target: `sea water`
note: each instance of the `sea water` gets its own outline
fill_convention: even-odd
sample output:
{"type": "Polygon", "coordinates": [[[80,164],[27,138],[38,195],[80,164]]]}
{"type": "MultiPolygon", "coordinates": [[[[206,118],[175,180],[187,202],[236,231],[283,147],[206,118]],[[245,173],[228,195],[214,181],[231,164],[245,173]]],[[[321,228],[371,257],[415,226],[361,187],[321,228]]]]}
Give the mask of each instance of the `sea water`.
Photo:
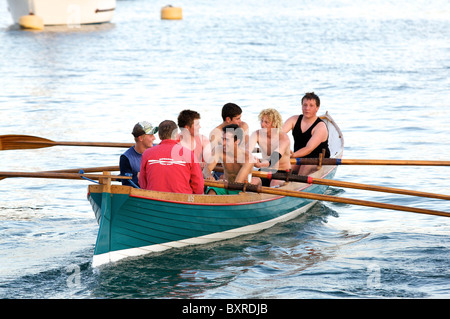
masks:
{"type": "MultiPolygon", "coordinates": [[[[265,108],[278,108],[284,120],[301,112],[300,101],[305,92],[313,91],[321,97],[320,114],[328,111],[342,129],[345,142],[344,159],[450,160],[450,6],[448,1],[313,1],[295,0],[234,1],[181,0],[172,4],[183,8],[183,20],[174,21],[160,20],[160,10],[167,2],[141,0],[119,1],[111,24],[47,27],[42,31],[25,31],[13,25],[5,0],[0,2],[0,134],[28,134],[60,141],[132,142],[131,130],[136,122],[146,120],[156,125],[167,118],[175,121],[180,110],[190,108],[201,113],[201,132],[206,135],[221,121],[220,112],[224,103],[233,102],[243,107],[243,117],[252,131],[259,128],[258,113],[265,108]]],[[[450,298],[450,219],[442,217],[327,202],[317,203],[307,214],[259,233],[209,245],[184,248],[124,261],[95,271],[91,264],[98,226],[86,197],[88,181],[10,178],[0,181],[0,298],[170,298],[216,299],[392,298],[450,298]]],[[[34,150],[1,151],[0,171],[37,171],[115,165],[123,149],[61,146],[34,150]]],[[[339,166],[336,176],[337,180],[449,194],[450,167],[339,166]]],[[[333,195],[450,212],[450,203],[446,201],[332,187],[328,193],[333,195]]]]}

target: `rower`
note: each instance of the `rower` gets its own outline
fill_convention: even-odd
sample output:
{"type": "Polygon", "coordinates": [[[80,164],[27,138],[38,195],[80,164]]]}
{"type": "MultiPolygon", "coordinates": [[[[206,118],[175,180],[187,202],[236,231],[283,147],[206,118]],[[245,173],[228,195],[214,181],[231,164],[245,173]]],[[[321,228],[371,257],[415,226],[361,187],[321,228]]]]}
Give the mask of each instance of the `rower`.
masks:
{"type": "Polygon", "coordinates": [[[206,166],[206,161],[207,163],[211,154],[211,148],[209,140],[206,136],[200,134],[200,115],[198,112],[191,110],[184,110],[179,113],[178,120],[178,126],[180,130],[180,144],[194,152],[195,159],[200,165],[202,169],[206,166]]]}
{"type": "MultiPolygon", "coordinates": [[[[328,143],[328,130],[326,124],[317,115],[320,105],[320,98],[313,92],[309,93],[306,93],[302,99],[302,114],[290,117],[283,125],[283,132],[287,133],[292,130],[292,134],[294,139],[294,150],[291,154],[291,158],[305,157],[308,158],[318,158],[325,148],[324,158],[330,158],[330,153],[328,143]]],[[[313,165],[307,166],[293,167],[293,171],[298,171],[298,175],[307,175],[317,170],[317,166],[313,165]]]]}
{"type": "Polygon", "coordinates": [[[178,128],[176,122],[169,120],[165,120],[159,124],[159,128],[158,133],[161,143],[158,145],[148,149],[143,153],[141,164],[141,172],[139,178],[139,182],[142,189],[157,191],[190,194],[203,194],[204,182],[200,165],[194,158],[194,153],[190,150],[182,146],[178,142],[178,128]]]}
{"type": "Polygon", "coordinates": [[[142,155],[146,149],[153,147],[153,143],[155,139],[154,133],[155,135],[158,131],[158,127],[153,127],[151,123],[143,121],[136,124],[133,129],[132,134],[136,143],[120,156],[119,169],[120,167],[120,175],[125,176],[130,176],[132,177],[131,181],[126,179],[122,179],[122,185],[132,186],[135,187],[139,187],[139,174],[141,162],[142,155]]]}
{"type": "MultiPolygon", "coordinates": [[[[254,149],[256,142],[260,147],[262,155],[262,160],[256,159],[254,166],[262,171],[281,172],[285,173],[291,169],[290,156],[290,140],[287,134],[282,131],[282,118],[279,112],[275,109],[269,108],[261,111],[258,117],[262,128],[256,131],[250,136],[249,149],[254,149]]],[[[262,185],[271,187],[283,185],[285,181],[276,179],[270,180],[262,177],[262,185]]]]}
{"type": "MultiPolygon", "coordinates": [[[[222,149],[216,148],[212,155],[211,160],[203,170],[203,175],[206,180],[216,180],[211,173],[219,162],[223,163],[224,173],[224,180],[231,183],[243,183],[248,181],[248,177],[252,170],[253,169],[254,159],[252,154],[246,150],[244,142],[244,131],[236,124],[230,124],[222,128],[222,136],[223,142],[222,149]]],[[[241,191],[230,190],[223,188],[209,187],[206,193],[212,195],[238,194],[241,191]]],[[[258,182],[252,179],[251,182],[258,182]]]]}

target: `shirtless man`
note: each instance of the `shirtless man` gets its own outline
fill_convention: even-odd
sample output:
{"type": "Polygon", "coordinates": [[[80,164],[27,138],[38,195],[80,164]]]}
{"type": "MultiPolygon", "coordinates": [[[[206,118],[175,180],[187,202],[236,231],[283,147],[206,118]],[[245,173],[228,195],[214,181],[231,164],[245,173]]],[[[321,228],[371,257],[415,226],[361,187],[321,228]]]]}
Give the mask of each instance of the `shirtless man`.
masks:
{"type": "Polygon", "coordinates": [[[194,152],[195,158],[203,169],[209,161],[209,157],[211,154],[211,149],[209,139],[205,136],[200,134],[200,115],[198,112],[191,110],[184,110],[180,112],[177,120],[180,131],[180,144],[194,152]]]}
{"type": "MultiPolygon", "coordinates": [[[[217,150],[213,155],[210,162],[208,164],[203,170],[203,175],[206,180],[215,180],[211,173],[219,162],[222,162],[224,170],[224,180],[229,182],[244,183],[247,179],[253,168],[254,160],[252,154],[245,150],[243,141],[244,137],[244,131],[236,124],[230,124],[222,128],[223,145],[221,153],[217,150]]],[[[233,194],[237,194],[241,191],[230,190],[219,188],[209,187],[206,194],[218,195],[233,194]]]]}
{"type": "Polygon", "coordinates": [[[228,103],[223,106],[222,111],[222,116],[223,122],[215,128],[214,128],[210,134],[211,149],[214,153],[215,148],[219,145],[222,139],[222,129],[226,126],[231,124],[235,124],[242,128],[244,132],[244,142],[247,143],[248,141],[248,132],[249,128],[247,123],[246,123],[241,120],[242,110],[239,106],[233,103],[228,103]]]}
{"type": "MultiPolygon", "coordinates": [[[[261,129],[256,131],[250,136],[249,149],[253,149],[257,142],[260,147],[262,155],[262,160],[257,159],[254,166],[263,170],[276,172],[279,171],[285,172],[291,169],[290,158],[290,140],[287,134],[281,131],[282,125],[282,118],[278,111],[274,109],[266,109],[261,111],[258,117],[261,123],[261,129]]],[[[276,185],[281,185],[285,182],[281,180],[271,180],[270,183],[267,179],[263,179],[262,183],[263,185],[272,187],[276,185]]]]}
{"type": "MultiPolygon", "coordinates": [[[[330,153],[328,145],[328,130],[326,125],[317,115],[320,105],[320,100],[318,96],[312,92],[310,93],[306,93],[302,100],[302,115],[296,115],[289,118],[283,125],[283,132],[287,133],[292,130],[292,134],[294,139],[294,150],[290,156],[294,158],[300,157],[313,158],[318,158],[324,149],[326,150],[325,157],[330,157],[330,153]]],[[[308,175],[317,169],[317,165],[302,165],[297,173],[300,175],[308,175]]]]}

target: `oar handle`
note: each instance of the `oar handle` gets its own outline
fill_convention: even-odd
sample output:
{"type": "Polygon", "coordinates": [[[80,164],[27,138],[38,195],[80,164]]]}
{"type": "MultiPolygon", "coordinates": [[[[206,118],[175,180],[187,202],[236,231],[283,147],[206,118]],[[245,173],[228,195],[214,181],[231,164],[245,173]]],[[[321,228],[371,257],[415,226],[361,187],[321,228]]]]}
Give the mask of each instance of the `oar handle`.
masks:
{"type": "MultiPolygon", "coordinates": [[[[397,166],[450,166],[450,161],[419,160],[383,160],[361,159],[351,159],[329,158],[323,158],[321,164],[324,165],[383,165],[390,166],[388,165],[397,166]]],[[[296,165],[319,165],[321,159],[317,158],[291,158],[291,164],[296,165]]]]}
{"type": "Polygon", "coordinates": [[[278,172],[274,173],[270,172],[259,172],[260,174],[253,175],[259,177],[264,177],[269,179],[282,180],[296,182],[312,184],[313,183],[313,179],[311,176],[301,175],[292,174],[291,175],[289,171],[285,172],[278,172]]]}

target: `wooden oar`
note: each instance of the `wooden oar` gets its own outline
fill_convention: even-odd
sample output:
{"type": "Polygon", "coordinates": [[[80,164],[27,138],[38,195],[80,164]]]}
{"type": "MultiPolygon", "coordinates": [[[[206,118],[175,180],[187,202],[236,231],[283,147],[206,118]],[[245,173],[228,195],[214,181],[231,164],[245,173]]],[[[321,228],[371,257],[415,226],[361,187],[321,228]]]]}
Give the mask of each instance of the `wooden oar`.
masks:
{"type": "Polygon", "coordinates": [[[242,190],[254,192],[270,194],[282,196],[288,196],[323,201],[327,201],[348,204],[392,210],[396,210],[410,212],[433,215],[439,216],[450,217],[450,213],[446,212],[397,205],[355,199],[333,196],[331,195],[317,194],[299,191],[287,190],[276,188],[258,186],[250,184],[236,183],[230,183],[214,181],[208,181],[210,180],[204,182],[206,186],[226,188],[236,190],[242,190]]]}
{"type": "Polygon", "coordinates": [[[286,173],[275,173],[273,174],[268,172],[252,171],[252,175],[256,177],[268,178],[269,179],[286,180],[305,183],[311,184],[315,184],[339,187],[365,190],[398,194],[431,198],[450,200],[450,195],[440,194],[410,190],[401,189],[388,187],[378,186],[367,184],[356,183],[334,180],[315,178],[309,176],[295,175],[296,174],[289,175],[286,173]]]}
{"type": "Polygon", "coordinates": [[[128,148],[135,144],[131,143],[122,143],[100,142],[58,142],[43,138],[34,136],[26,135],[0,135],[0,150],[28,149],[33,149],[49,147],[56,146],[81,146],[104,147],[111,147],[128,148]]]}
{"type": "Polygon", "coordinates": [[[80,179],[84,177],[94,180],[104,179],[105,177],[113,179],[130,179],[133,177],[125,176],[119,176],[109,175],[107,176],[99,174],[89,174],[69,173],[47,172],[0,172],[0,177],[15,177],[34,178],[38,178],[61,179],[80,179]]]}
{"type": "MultiPolygon", "coordinates": [[[[349,159],[327,158],[323,158],[321,164],[324,165],[382,165],[405,166],[450,166],[450,161],[442,161],[420,160],[383,160],[361,159],[349,159]]],[[[291,158],[291,164],[296,165],[319,165],[321,159],[317,158],[291,158]]]]}
{"type": "MultiPolygon", "coordinates": [[[[0,151],[5,150],[30,149],[35,149],[56,146],[79,146],[102,147],[109,147],[128,148],[134,145],[134,143],[125,143],[103,142],[75,142],[61,141],[57,142],[44,138],[35,136],[25,135],[0,135],[0,151]]],[[[261,149],[257,148],[253,148],[253,153],[259,153],[261,149]]],[[[154,145],[158,145],[156,142],[154,145]]]]}
{"type": "MultiPolygon", "coordinates": [[[[440,194],[410,190],[371,185],[369,184],[354,183],[334,180],[314,178],[307,176],[277,172],[278,173],[274,173],[259,171],[252,171],[252,176],[256,177],[288,181],[312,184],[316,184],[339,187],[365,190],[398,194],[414,196],[447,200],[450,200],[450,195],[440,194]]],[[[219,172],[223,172],[223,167],[216,166],[215,171],[219,172]]]]}
{"type": "MultiPolygon", "coordinates": [[[[119,166],[104,166],[102,167],[90,167],[84,168],[70,169],[56,170],[46,171],[36,172],[39,173],[79,173],[81,170],[85,173],[101,172],[108,171],[120,171],[119,166]]],[[[0,177],[0,180],[7,178],[5,175],[4,177],[0,177]]],[[[7,176],[10,177],[22,177],[20,176],[7,176]]]]}

